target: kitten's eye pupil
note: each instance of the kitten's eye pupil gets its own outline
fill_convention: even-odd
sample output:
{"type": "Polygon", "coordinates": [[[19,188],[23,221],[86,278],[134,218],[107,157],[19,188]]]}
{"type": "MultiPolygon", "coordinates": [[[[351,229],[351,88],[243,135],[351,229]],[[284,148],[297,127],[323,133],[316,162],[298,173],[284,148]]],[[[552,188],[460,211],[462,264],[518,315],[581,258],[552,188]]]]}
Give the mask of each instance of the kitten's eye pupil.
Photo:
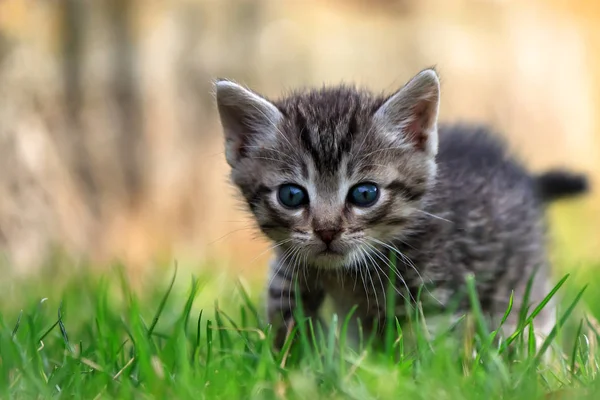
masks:
{"type": "Polygon", "coordinates": [[[285,184],[280,187],[278,193],[278,198],[281,204],[289,208],[297,208],[307,203],[308,203],[308,196],[306,192],[302,187],[292,184],[285,184]]]}
{"type": "Polygon", "coordinates": [[[369,183],[362,183],[355,186],[351,189],[349,194],[348,201],[353,204],[360,207],[368,207],[372,205],[377,201],[379,196],[379,192],[378,188],[375,184],[369,183]]]}

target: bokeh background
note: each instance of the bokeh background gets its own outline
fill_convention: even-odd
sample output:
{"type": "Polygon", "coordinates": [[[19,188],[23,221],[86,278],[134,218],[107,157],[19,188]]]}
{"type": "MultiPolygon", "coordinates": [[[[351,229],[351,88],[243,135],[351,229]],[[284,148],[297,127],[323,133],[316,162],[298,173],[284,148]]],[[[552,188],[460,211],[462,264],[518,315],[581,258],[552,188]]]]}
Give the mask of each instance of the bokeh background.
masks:
{"type": "MultiPolygon", "coordinates": [[[[590,174],[596,188],[600,181],[600,1],[563,0],[413,0],[228,1],[220,0],[0,0],[0,262],[17,273],[34,273],[57,251],[87,260],[100,267],[118,259],[135,274],[169,264],[174,258],[203,268],[217,268],[261,277],[268,257],[267,244],[257,233],[227,180],[228,169],[224,161],[221,133],[213,101],[212,79],[230,77],[270,97],[295,86],[350,82],[379,91],[391,92],[424,67],[435,65],[442,76],[442,121],[486,122],[499,130],[534,171],[561,165],[590,174]]],[[[575,266],[599,259],[600,198],[597,190],[588,197],[555,205],[550,209],[552,246],[558,265],[575,266]]]]}

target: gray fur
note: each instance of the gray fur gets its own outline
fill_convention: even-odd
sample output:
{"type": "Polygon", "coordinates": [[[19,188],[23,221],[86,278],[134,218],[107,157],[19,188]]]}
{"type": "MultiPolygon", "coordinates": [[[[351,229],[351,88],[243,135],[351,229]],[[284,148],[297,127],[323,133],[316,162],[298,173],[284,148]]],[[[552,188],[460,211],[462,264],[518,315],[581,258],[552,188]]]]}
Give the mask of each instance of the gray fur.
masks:
{"type": "MultiPolygon", "coordinates": [[[[498,319],[506,309],[511,292],[515,291],[515,309],[519,309],[526,281],[537,267],[531,301],[538,302],[548,293],[549,287],[542,198],[533,177],[509,154],[503,143],[482,128],[461,126],[441,127],[438,134],[439,81],[434,70],[424,70],[392,96],[386,97],[344,86],[294,92],[281,100],[272,102],[231,82],[220,81],[216,83],[217,102],[226,137],[227,154],[233,183],[241,190],[261,230],[274,242],[276,257],[271,267],[267,306],[269,320],[278,328],[282,339],[299,295],[309,316],[317,317],[325,295],[331,297],[338,313],[344,314],[357,304],[356,316],[367,326],[383,327],[385,320],[385,292],[391,273],[395,274],[398,317],[404,317],[404,299],[413,300],[422,284],[425,315],[434,316],[447,310],[454,298],[458,298],[461,312],[469,306],[462,293],[466,276],[474,273],[482,306],[489,318],[498,319]],[[373,207],[359,208],[347,202],[349,190],[359,182],[375,182],[380,189],[380,198],[373,207]],[[308,205],[297,210],[286,209],[276,200],[279,185],[293,183],[306,189],[310,200],[308,205]],[[322,254],[328,248],[315,232],[331,229],[341,234],[330,244],[330,253],[322,254]],[[397,267],[390,271],[389,258],[392,251],[396,253],[397,267]]],[[[536,320],[536,331],[546,334],[553,324],[553,308],[548,306],[536,320]]],[[[513,311],[508,327],[516,322],[513,311]]]]}

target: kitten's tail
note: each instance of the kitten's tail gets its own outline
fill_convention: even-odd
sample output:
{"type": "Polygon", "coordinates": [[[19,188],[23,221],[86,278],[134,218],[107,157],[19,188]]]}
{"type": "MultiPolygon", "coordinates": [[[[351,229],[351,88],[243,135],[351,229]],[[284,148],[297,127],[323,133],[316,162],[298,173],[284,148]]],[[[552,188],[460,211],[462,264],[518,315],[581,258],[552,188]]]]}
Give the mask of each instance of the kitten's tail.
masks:
{"type": "Polygon", "coordinates": [[[551,170],[537,175],[535,179],[538,192],[543,202],[550,202],[558,199],[570,197],[585,193],[589,190],[589,183],[587,178],[585,175],[557,169],[558,170],[551,170]]]}

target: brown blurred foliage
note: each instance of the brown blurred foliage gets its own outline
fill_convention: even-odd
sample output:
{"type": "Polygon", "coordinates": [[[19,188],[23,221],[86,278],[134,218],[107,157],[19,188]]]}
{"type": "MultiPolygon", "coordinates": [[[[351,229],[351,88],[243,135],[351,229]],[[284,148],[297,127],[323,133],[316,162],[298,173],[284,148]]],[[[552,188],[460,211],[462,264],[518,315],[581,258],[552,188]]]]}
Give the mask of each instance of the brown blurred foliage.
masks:
{"type": "MultiPolygon", "coordinates": [[[[558,165],[590,172],[598,184],[600,165],[600,1],[447,0],[228,1],[206,0],[0,0],[0,250],[12,266],[24,271],[39,264],[53,247],[101,261],[118,257],[137,269],[155,260],[174,257],[201,260],[216,258],[246,271],[263,270],[262,264],[249,261],[267,248],[263,239],[253,237],[252,225],[227,182],[227,167],[223,158],[220,131],[213,102],[211,81],[218,76],[232,78],[272,97],[293,86],[348,82],[378,90],[393,91],[420,69],[435,64],[443,80],[442,120],[485,121],[507,135],[520,155],[535,169],[558,165]]],[[[581,246],[582,254],[593,254],[600,241],[594,227],[600,207],[597,194],[563,220],[567,242],[581,246]],[[586,241],[567,239],[574,232],[586,241]]]]}

